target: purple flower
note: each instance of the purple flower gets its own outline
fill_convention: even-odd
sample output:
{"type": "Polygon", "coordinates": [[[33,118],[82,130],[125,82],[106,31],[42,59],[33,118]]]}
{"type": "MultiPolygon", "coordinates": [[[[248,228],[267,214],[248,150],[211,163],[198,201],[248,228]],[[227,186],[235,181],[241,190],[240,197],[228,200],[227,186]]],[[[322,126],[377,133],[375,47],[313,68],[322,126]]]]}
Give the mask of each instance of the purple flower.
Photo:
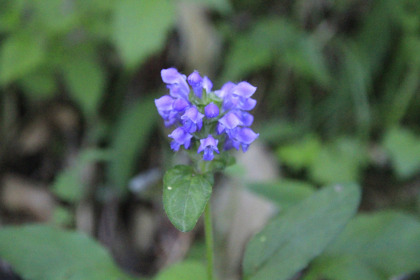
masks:
{"type": "Polygon", "coordinates": [[[175,99],[168,95],[165,95],[158,99],[155,99],[155,104],[157,108],[158,112],[164,120],[166,126],[170,126],[176,123],[179,119],[179,114],[183,112],[189,105],[189,103],[183,99],[179,98],[180,99],[175,99]]]}
{"type": "Polygon", "coordinates": [[[175,100],[175,99],[168,95],[164,95],[158,99],[155,99],[155,104],[157,108],[158,112],[161,116],[162,118],[166,120],[173,109],[173,104],[175,100]]]}
{"type": "Polygon", "coordinates": [[[178,98],[182,98],[186,100],[188,100],[189,91],[190,91],[189,87],[186,81],[186,76],[181,74],[174,68],[167,68],[169,69],[164,69],[161,71],[161,75],[162,79],[167,85],[170,91],[170,95],[173,97],[178,98]]]}
{"type": "Polygon", "coordinates": [[[206,91],[208,93],[210,93],[213,86],[213,85],[210,79],[209,79],[206,75],[203,79],[202,83],[203,87],[206,91]]]}
{"type": "Polygon", "coordinates": [[[188,76],[188,82],[191,86],[196,96],[200,98],[202,97],[203,83],[203,79],[200,75],[198,71],[195,70],[193,73],[188,76]]]}
{"type": "Polygon", "coordinates": [[[200,145],[198,149],[197,153],[202,153],[200,152],[204,151],[203,158],[204,160],[209,161],[213,160],[214,156],[213,152],[215,151],[215,152],[219,153],[219,151],[217,147],[218,141],[219,140],[214,139],[212,135],[209,134],[207,138],[203,139],[200,140],[200,145]]]}
{"type": "Polygon", "coordinates": [[[228,82],[224,84],[220,90],[215,91],[215,93],[219,98],[224,99],[230,91],[230,90],[237,85],[232,82],[228,82]]]}
{"type": "Polygon", "coordinates": [[[212,102],[205,106],[204,111],[207,118],[213,118],[218,116],[219,114],[219,107],[212,102]]]}
{"type": "Polygon", "coordinates": [[[254,93],[256,91],[256,87],[253,86],[247,82],[241,82],[233,87],[231,84],[227,85],[224,91],[219,94],[224,94],[223,98],[224,98],[223,108],[226,110],[234,109],[238,109],[248,111],[253,109],[256,104],[256,100],[250,98],[254,93]]]}
{"type": "Polygon", "coordinates": [[[249,146],[259,135],[254,132],[249,128],[240,128],[238,127],[229,133],[224,146],[224,150],[228,150],[234,147],[237,151],[241,146],[244,153],[245,152],[246,152],[249,146]]]}
{"type": "Polygon", "coordinates": [[[174,151],[178,151],[181,145],[184,145],[185,149],[188,149],[191,143],[191,139],[193,136],[186,131],[185,130],[183,127],[178,127],[169,135],[168,136],[173,139],[173,140],[170,145],[171,147],[174,151]]]}
{"type": "Polygon", "coordinates": [[[192,106],[193,107],[188,108],[185,113],[181,118],[184,129],[188,132],[191,133],[201,130],[202,125],[203,121],[202,120],[204,117],[204,115],[200,113],[196,107],[192,106]]]}
{"type": "Polygon", "coordinates": [[[233,111],[240,120],[244,126],[248,127],[252,125],[254,118],[250,113],[239,110],[235,110],[233,111]]]}
{"type": "Polygon", "coordinates": [[[254,140],[258,138],[259,134],[255,133],[252,129],[246,127],[242,128],[238,127],[229,133],[228,138],[225,143],[224,149],[227,150],[234,148],[239,151],[239,147],[242,147],[243,152],[246,152],[249,146],[254,140]]]}
{"type": "Polygon", "coordinates": [[[229,132],[236,128],[238,126],[243,124],[236,114],[233,113],[233,112],[229,112],[225,115],[220,119],[219,118],[217,129],[218,134],[220,134],[224,132],[226,129],[226,131],[229,135],[229,132]]]}
{"type": "Polygon", "coordinates": [[[246,127],[240,129],[235,133],[235,137],[238,142],[240,142],[243,152],[246,152],[249,146],[254,140],[258,138],[259,134],[254,132],[252,129],[246,127]]]}

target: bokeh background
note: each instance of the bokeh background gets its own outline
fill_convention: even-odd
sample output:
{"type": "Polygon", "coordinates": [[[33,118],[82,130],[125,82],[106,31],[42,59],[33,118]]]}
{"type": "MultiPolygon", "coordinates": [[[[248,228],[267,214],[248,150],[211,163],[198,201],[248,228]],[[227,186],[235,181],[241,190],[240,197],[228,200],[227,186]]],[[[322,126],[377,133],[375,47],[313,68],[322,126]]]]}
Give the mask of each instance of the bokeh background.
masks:
{"type": "MultiPolygon", "coordinates": [[[[0,227],[40,222],[85,233],[107,248],[120,268],[134,275],[151,277],[169,265],[184,259],[202,260],[204,252],[202,223],[188,234],[178,232],[166,218],[161,201],[161,182],[163,171],[182,159],[182,155],[173,156],[167,136],[169,132],[161,123],[153,101],[167,92],[159,76],[162,68],[175,67],[187,75],[195,69],[212,80],[216,89],[228,81],[238,82],[244,79],[257,87],[254,130],[261,134],[247,154],[238,153],[238,163],[217,178],[214,194],[218,273],[221,279],[238,279],[245,244],[255,232],[261,229],[272,215],[289,207],[323,186],[336,183],[359,183],[363,191],[360,213],[372,219],[359,229],[375,236],[361,248],[356,261],[341,265],[322,258],[309,266],[313,279],[371,279],[385,279],[397,275],[420,279],[420,212],[420,0],[290,0],[282,1],[230,0],[170,1],[108,0],[0,0],[0,227]],[[381,240],[375,250],[367,250],[372,240],[381,240]],[[367,273],[370,264],[380,277],[367,273]],[[366,255],[380,264],[364,261],[366,255]]],[[[28,264],[15,268],[5,261],[0,261],[0,279],[18,279],[24,269],[37,270],[28,264]]],[[[0,248],[18,251],[19,243],[6,241],[0,248]]],[[[37,245],[29,240],[25,248],[37,245]]],[[[295,277],[303,279],[305,270],[295,277]]]]}

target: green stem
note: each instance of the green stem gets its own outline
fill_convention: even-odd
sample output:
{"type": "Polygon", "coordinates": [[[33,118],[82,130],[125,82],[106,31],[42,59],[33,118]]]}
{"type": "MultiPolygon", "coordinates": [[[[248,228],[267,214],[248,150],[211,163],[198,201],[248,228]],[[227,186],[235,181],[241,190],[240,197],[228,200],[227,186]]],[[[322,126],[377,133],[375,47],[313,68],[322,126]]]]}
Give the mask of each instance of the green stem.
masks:
{"type": "Polygon", "coordinates": [[[204,215],[205,225],[205,240],[206,244],[207,264],[208,280],[213,280],[213,269],[214,265],[213,258],[213,235],[211,211],[210,205],[210,201],[209,200],[206,206],[204,215]]]}

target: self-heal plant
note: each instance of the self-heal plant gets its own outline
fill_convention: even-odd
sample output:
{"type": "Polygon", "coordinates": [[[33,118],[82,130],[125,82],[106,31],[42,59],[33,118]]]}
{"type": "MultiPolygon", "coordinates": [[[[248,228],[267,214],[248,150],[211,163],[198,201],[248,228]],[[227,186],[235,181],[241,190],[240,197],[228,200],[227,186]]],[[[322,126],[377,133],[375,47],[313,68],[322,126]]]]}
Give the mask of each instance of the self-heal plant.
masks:
{"type": "Polygon", "coordinates": [[[220,90],[213,90],[213,85],[209,77],[202,77],[197,70],[187,77],[179,72],[174,67],[161,70],[162,79],[169,90],[169,95],[165,95],[155,100],[156,107],[166,126],[175,128],[168,136],[171,140],[170,146],[172,150],[177,151],[184,148],[191,157],[191,165],[178,165],[167,171],[164,177],[164,186],[163,199],[165,211],[175,227],[184,232],[192,230],[200,216],[205,212],[205,224],[209,279],[212,279],[213,263],[211,218],[209,200],[212,192],[213,178],[214,172],[222,170],[231,163],[232,159],[228,151],[232,148],[246,152],[249,146],[259,136],[250,127],[253,122],[253,116],[248,112],[256,106],[256,100],[252,98],[257,88],[244,81],[237,84],[228,82],[222,86],[220,90]]]}
{"type": "MultiPolygon", "coordinates": [[[[172,140],[171,147],[176,152],[182,145],[186,150],[196,149],[199,144],[198,153],[205,151],[200,141],[205,139],[215,144],[215,151],[220,146],[224,151],[234,148],[238,150],[241,148],[245,152],[249,146],[258,136],[250,127],[253,122],[253,116],[248,112],[256,106],[256,100],[251,98],[257,88],[246,82],[241,82],[237,84],[230,82],[226,83],[220,90],[212,91],[212,83],[208,77],[203,77],[196,71],[187,77],[173,68],[161,70],[162,78],[169,90],[169,95],[165,95],[155,101],[158,112],[164,120],[166,126],[177,126],[169,136],[172,140]]],[[[203,160],[210,161],[215,158],[203,155],[203,160]]]]}

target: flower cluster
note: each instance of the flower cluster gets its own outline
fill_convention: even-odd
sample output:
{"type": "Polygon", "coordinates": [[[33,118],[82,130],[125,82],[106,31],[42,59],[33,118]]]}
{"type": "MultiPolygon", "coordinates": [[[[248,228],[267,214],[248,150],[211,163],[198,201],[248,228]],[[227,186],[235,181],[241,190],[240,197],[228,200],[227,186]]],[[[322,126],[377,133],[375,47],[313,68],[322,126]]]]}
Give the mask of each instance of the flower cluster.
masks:
{"type": "Polygon", "coordinates": [[[177,125],[169,136],[172,140],[171,147],[174,151],[178,151],[182,145],[187,150],[195,143],[199,144],[197,153],[203,152],[203,159],[209,161],[214,159],[214,152],[219,153],[219,146],[226,150],[233,148],[237,150],[241,148],[245,152],[249,146],[258,136],[250,127],[253,122],[253,116],[248,112],[256,106],[256,100],[251,98],[257,88],[245,81],[236,84],[228,81],[220,90],[212,91],[213,84],[208,77],[202,77],[196,70],[187,77],[173,68],[161,70],[162,79],[169,90],[169,94],[155,100],[156,107],[166,126],[177,125]]]}

